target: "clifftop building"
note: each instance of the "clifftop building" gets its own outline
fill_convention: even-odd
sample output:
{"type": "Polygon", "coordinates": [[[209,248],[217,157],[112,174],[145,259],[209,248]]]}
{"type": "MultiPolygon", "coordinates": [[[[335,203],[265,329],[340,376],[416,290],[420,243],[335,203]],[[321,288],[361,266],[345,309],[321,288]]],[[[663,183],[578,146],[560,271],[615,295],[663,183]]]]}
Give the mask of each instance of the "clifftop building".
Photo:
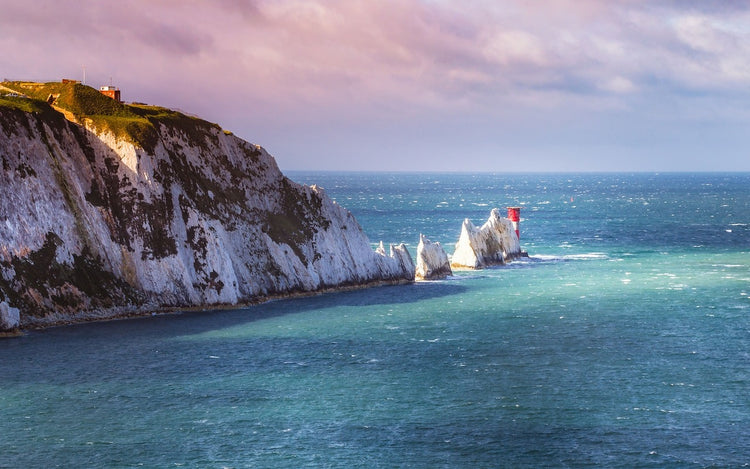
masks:
{"type": "Polygon", "coordinates": [[[106,96],[110,97],[118,102],[121,102],[121,97],[119,88],[111,85],[110,85],[100,87],[100,92],[106,96]]]}

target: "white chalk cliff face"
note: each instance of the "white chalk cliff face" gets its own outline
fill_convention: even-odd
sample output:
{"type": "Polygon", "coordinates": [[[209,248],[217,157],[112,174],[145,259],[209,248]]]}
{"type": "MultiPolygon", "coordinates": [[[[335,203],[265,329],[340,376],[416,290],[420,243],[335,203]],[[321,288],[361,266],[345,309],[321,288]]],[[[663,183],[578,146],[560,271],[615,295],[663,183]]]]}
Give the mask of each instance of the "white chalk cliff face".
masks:
{"type": "Polygon", "coordinates": [[[501,265],[510,260],[521,256],[521,250],[519,240],[516,234],[511,221],[506,218],[500,216],[499,211],[496,207],[491,212],[489,219],[480,228],[476,228],[469,219],[465,219],[463,223],[461,233],[451,260],[451,267],[459,268],[477,269],[493,265],[501,265]]]}
{"type": "Polygon", "coordinates": [[[0,107],[0,300],[5,314],[19,309],[21,327],[92,317],[106,317],[153,308],[244,303],[271,296],[349,286],[414,281],[414,264],[405,247],[391,247],[390,255],[371,249],[371,243],[351,213],[331,200],[321,188],[298,185],[282,175],[272,157],[264,150],[221,130],[218,126],[194,118],[149,119],[156,131],[141,146],[106,130],[74,124],[52,110],[41,114],[0,107]]]}
{"type": "Polygon", "coordinates": [[[415,278],[419,280],[442,279],[453,274],[447,254],[439,242],[433,243],[422,234],[420,234],[420,240],[417,248],[415,278]]]}
{"type": "Polygon", "coordinates": [[[20,322],[20,312],[18,308],[13,308],[9,306],[7,302],[0,302],[0,331],[5,331],[12,330],[18,327],[20,322]]]}

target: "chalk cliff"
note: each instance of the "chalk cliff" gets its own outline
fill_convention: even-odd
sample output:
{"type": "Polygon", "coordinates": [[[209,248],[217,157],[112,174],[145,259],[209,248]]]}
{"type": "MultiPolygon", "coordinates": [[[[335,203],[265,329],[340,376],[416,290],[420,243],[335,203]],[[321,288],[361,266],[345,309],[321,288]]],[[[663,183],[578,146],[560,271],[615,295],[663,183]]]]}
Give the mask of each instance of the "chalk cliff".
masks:
{"type": "Polygon", "coordinates": [[[15,329],[19,326],[20,320],[20,310],[17,308],[13,308],[8,305],[8,303],[3,301],[4,302],[0,302],[0,331],[6,331],[15,329]]]}
{"type": "Polygon", "coordinates": [[[20,327],[147,311],[152,308],[231,304],[251,302],[271,296],[380,283],[394,283],[414,280],[414,265],[405,247],[392,247],[390,255],[372,249],[369,240],[351,213],[331,200],[321,188],[298,185],[284,176],[266,150],[240,139],[216,125],[171,110],[149,106],[120,104],[83,85],[14,84],[15,88],[31,97],[0,97],[0,302],[6,314],[20,309],[20,327]],[[47,95],[59,112],[37,98],[47,95]]]}
{"type": "Polygon", "coordinates": [[[451,260],[451,267],[477,269],[493,265],[502,265],[507,261],[522,255],[519,241],[511,221],[506,218],[500,216],[499,211],[496,207],[491,212],[489,219],[479,228],[475,227],[469,219],[465,219],[463,223],[461,233],[451,260]]]}
{"type": "Polygon", "coordinates": [[[417,249],[416,260],[415,278],[419,280],[442,279],[453,274],[447,254],[439,242],[432,242],[420,233],[420,240],[417,249]]]}

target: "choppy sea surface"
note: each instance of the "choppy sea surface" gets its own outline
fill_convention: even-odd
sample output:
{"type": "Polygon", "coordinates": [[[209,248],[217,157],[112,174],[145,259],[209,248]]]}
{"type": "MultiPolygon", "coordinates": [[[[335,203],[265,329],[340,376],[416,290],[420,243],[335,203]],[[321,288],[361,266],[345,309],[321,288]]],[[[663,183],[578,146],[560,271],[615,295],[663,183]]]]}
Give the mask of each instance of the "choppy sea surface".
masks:
{"type": "Polygon", "coordinates": [[[521,245],[532,257],[499,268],[458,273],[446,280],[277,301],[245,309],[185,313],[51,329],[0,342],[0,467],[738,467],[750,465],[750,174],[423,174],[291,172],[292,180],[323,186],[331,197],[352,211],[373,242],[406,243],[414,254],[420,232],[452,252],[464,217],[480,226],[495,206],[522,205],[521,245]]]}

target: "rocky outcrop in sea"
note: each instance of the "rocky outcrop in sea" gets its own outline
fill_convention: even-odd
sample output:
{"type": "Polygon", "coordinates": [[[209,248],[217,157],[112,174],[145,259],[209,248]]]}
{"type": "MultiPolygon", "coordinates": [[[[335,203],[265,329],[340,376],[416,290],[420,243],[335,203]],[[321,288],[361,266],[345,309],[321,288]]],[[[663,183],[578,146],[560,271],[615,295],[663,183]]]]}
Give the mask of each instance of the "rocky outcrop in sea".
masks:
{"type": "Polygon", "coordinates": [[[502,265],[512,259],[522,256],[519,239],[515,232],[512,222],[508,219],[500,216],[499,210],[495,208],[491,212],[487,221],[479,228],[475,227],[469,219],[465,219],[462,226],[461,233],[451,260],[451,267],[458,268],[478,269],[494,265],[502,265]]]}
{"type": "Polygon", "coordinates": [[[416,280],[431,280],[442,279],[453,274],[447,254],[439,242],[432,242],[420,233],[420,240],[417,248],[415,276],[416,280]]]}

